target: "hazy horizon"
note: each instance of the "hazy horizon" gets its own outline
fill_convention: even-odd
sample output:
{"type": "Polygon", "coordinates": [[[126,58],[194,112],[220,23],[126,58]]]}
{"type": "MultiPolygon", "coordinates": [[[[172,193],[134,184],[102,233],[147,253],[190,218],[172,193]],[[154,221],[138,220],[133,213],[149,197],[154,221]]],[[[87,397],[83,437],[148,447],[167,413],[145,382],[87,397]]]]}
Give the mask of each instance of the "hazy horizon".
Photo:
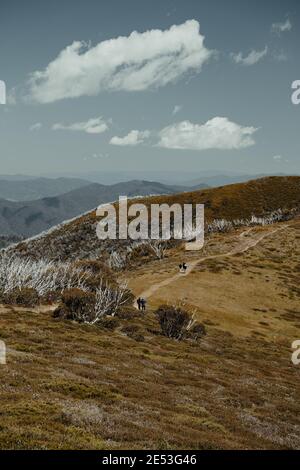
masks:
{"type": "Polygon", "coordinates": [[[159,171],[161,172],[148,171],[144,172],[140,171],[131,172],[125,171],[109,171],[103,172],[99,171],[93,172],[70,172],[27,174],[0,174],[0,180],[13,180],[18,181],[42,178],[53,179],[65,178],[86,180],[87,182],[104,184],[109,185],[136,180],[143,181],[156,182],[173,185],[195,185],[203,179],[203,183],[210,184],[206,180],[212,178],[216,179],[224,177],[233,178],[237,178],[237,182],[246,180],[246,177],[252,178],[259,178],[265,176],[300,176],[300,172],[290,173],[275,172],[265,173],[237,172],[225,170],[207,170],[202,172],[175,172],[159,171]]]}

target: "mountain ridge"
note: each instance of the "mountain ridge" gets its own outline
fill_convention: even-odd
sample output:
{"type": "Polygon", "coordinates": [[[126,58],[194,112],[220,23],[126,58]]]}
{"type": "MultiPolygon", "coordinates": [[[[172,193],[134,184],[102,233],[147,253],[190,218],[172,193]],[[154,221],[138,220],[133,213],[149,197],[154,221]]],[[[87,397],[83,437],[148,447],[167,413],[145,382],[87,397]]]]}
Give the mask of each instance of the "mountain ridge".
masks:
{"type": "MultiPolygon", "coordinates": [[[[172,205],[173,203],[186,204],[205,204],[205,221],[209,222],[218,219],[234,220],[250,218],[254,215],[260,217],[280,209],[300,211],[300,177],[291,177],[269,177],[231,185],[183,193],[141,197],[138,203],[144,203],[147,207],[152,203],[158,204],[165,203],[172,205]]],[[[106,252],[116,249],[116,241],[106,240],[101,242],[97,239],[96,232],[97,219],[95,211],[89,211],[68,223],[52,228],[50,232],[29,241],[18,244],[13,248],[17,252],[34,257],[40,257],[42,253],[50,259],[73,259],[94,257],[99,258],[106,252]]],[[[117,240],[119,249],[128,241],[117,240]]]]}
{"type": "MultiPolygon", "coordinates": [[[[21,202],[10,201],[0,198],[0,235],[17,235],[25,237],[30,237],[46,230],[64,221],[72,218],[95,208],[101,204],[114,201],[118,199],[119,195],[126,195],[129,197],[144,196],[152,194],[172,194],[179,190],[178,186],[173,187],[154,182],[133,180],[128,182],[120,183],[113,185],[104,185],[97,183],[91,183],[84,187],[78,188],[61,195],[52,197],[47,197],[37,200],[21,202]]],[[[181,190],[186,189],[182,186],[181,190]]]]}
{"type": "Polygon", "coordinates": [[[74,178],[47,178],[41,177],[31,178],[29,177],[23,180],[21,176],[10,179],[5,179],[5,177],[0,175],[0,199],[19,202],[31,201],[41,199],[47,197],[53,197],[91,184],[91,182],[87,180],[74,178]]]}

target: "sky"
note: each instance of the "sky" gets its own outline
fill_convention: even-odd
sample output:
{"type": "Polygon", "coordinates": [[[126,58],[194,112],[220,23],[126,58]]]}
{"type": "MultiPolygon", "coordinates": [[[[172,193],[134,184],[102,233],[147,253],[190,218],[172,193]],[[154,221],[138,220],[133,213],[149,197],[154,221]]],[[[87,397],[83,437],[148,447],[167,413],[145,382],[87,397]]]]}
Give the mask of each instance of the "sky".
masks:
{"type": "Polygon", "coordinates": [[[299,57],[300,31],[300,4],[298,0],[166,0],[160,1],[138,0],[68,0],[34,1],[0,0],[0,79],[6,83],[7,105],[0,104],[0,174],[33,174],[78,175],[125,171],[129,173],[161,174],[194,175],[203,172],[285,173],[300,174],[299,143],[300,105],[294,105],[291,100],[293,81],[300,80],[299,57]]]}

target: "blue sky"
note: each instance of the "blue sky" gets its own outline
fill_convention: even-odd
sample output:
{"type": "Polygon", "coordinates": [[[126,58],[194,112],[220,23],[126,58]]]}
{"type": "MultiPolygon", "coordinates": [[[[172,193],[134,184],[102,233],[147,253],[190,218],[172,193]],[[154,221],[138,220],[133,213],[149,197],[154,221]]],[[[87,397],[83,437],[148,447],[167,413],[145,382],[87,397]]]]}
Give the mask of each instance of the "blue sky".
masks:
{"type": "Polygon", "coordinates": [[[8,105],[0,105],[0,145],[1,173],[45,174],[50,172],[68,174],[102,171],[155,172],[199,173],[205,170],[241,171],[251,173],[300,173],[299,146],[299,127],[300,107],[291,103],[291,83],[300,77],[299,62],[300,2],[293,0],[273,0],[257,1],[237,0],[125,1],[10,1],[2,0],[0,10],[0,79],[4,80],[9,91],[8,105]]]}

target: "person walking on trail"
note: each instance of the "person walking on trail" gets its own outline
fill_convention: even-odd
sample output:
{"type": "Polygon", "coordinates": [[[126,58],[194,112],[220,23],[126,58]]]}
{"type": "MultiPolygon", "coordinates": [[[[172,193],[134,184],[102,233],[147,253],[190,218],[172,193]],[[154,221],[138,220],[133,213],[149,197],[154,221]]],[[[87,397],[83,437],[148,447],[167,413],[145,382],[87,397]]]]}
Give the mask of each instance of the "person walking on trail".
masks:
{"type": "Polygon", "coordinates": [[[180,273],[186,273],[187,268],[187,264],[184,262],[180,264],[179,263],[179,267],[180,273]]]}
{"type": "Polygon", "coordinates": [[[141,310],[141,300],[143,300],[139,297],[137,300],[138,310],[141,310]]]}
{"type": "Polygon", "coordinates": [[[146,301],[143,297],[141,300],[141,303],[142,311],[145,311],[146,309],[146,301]]]}

